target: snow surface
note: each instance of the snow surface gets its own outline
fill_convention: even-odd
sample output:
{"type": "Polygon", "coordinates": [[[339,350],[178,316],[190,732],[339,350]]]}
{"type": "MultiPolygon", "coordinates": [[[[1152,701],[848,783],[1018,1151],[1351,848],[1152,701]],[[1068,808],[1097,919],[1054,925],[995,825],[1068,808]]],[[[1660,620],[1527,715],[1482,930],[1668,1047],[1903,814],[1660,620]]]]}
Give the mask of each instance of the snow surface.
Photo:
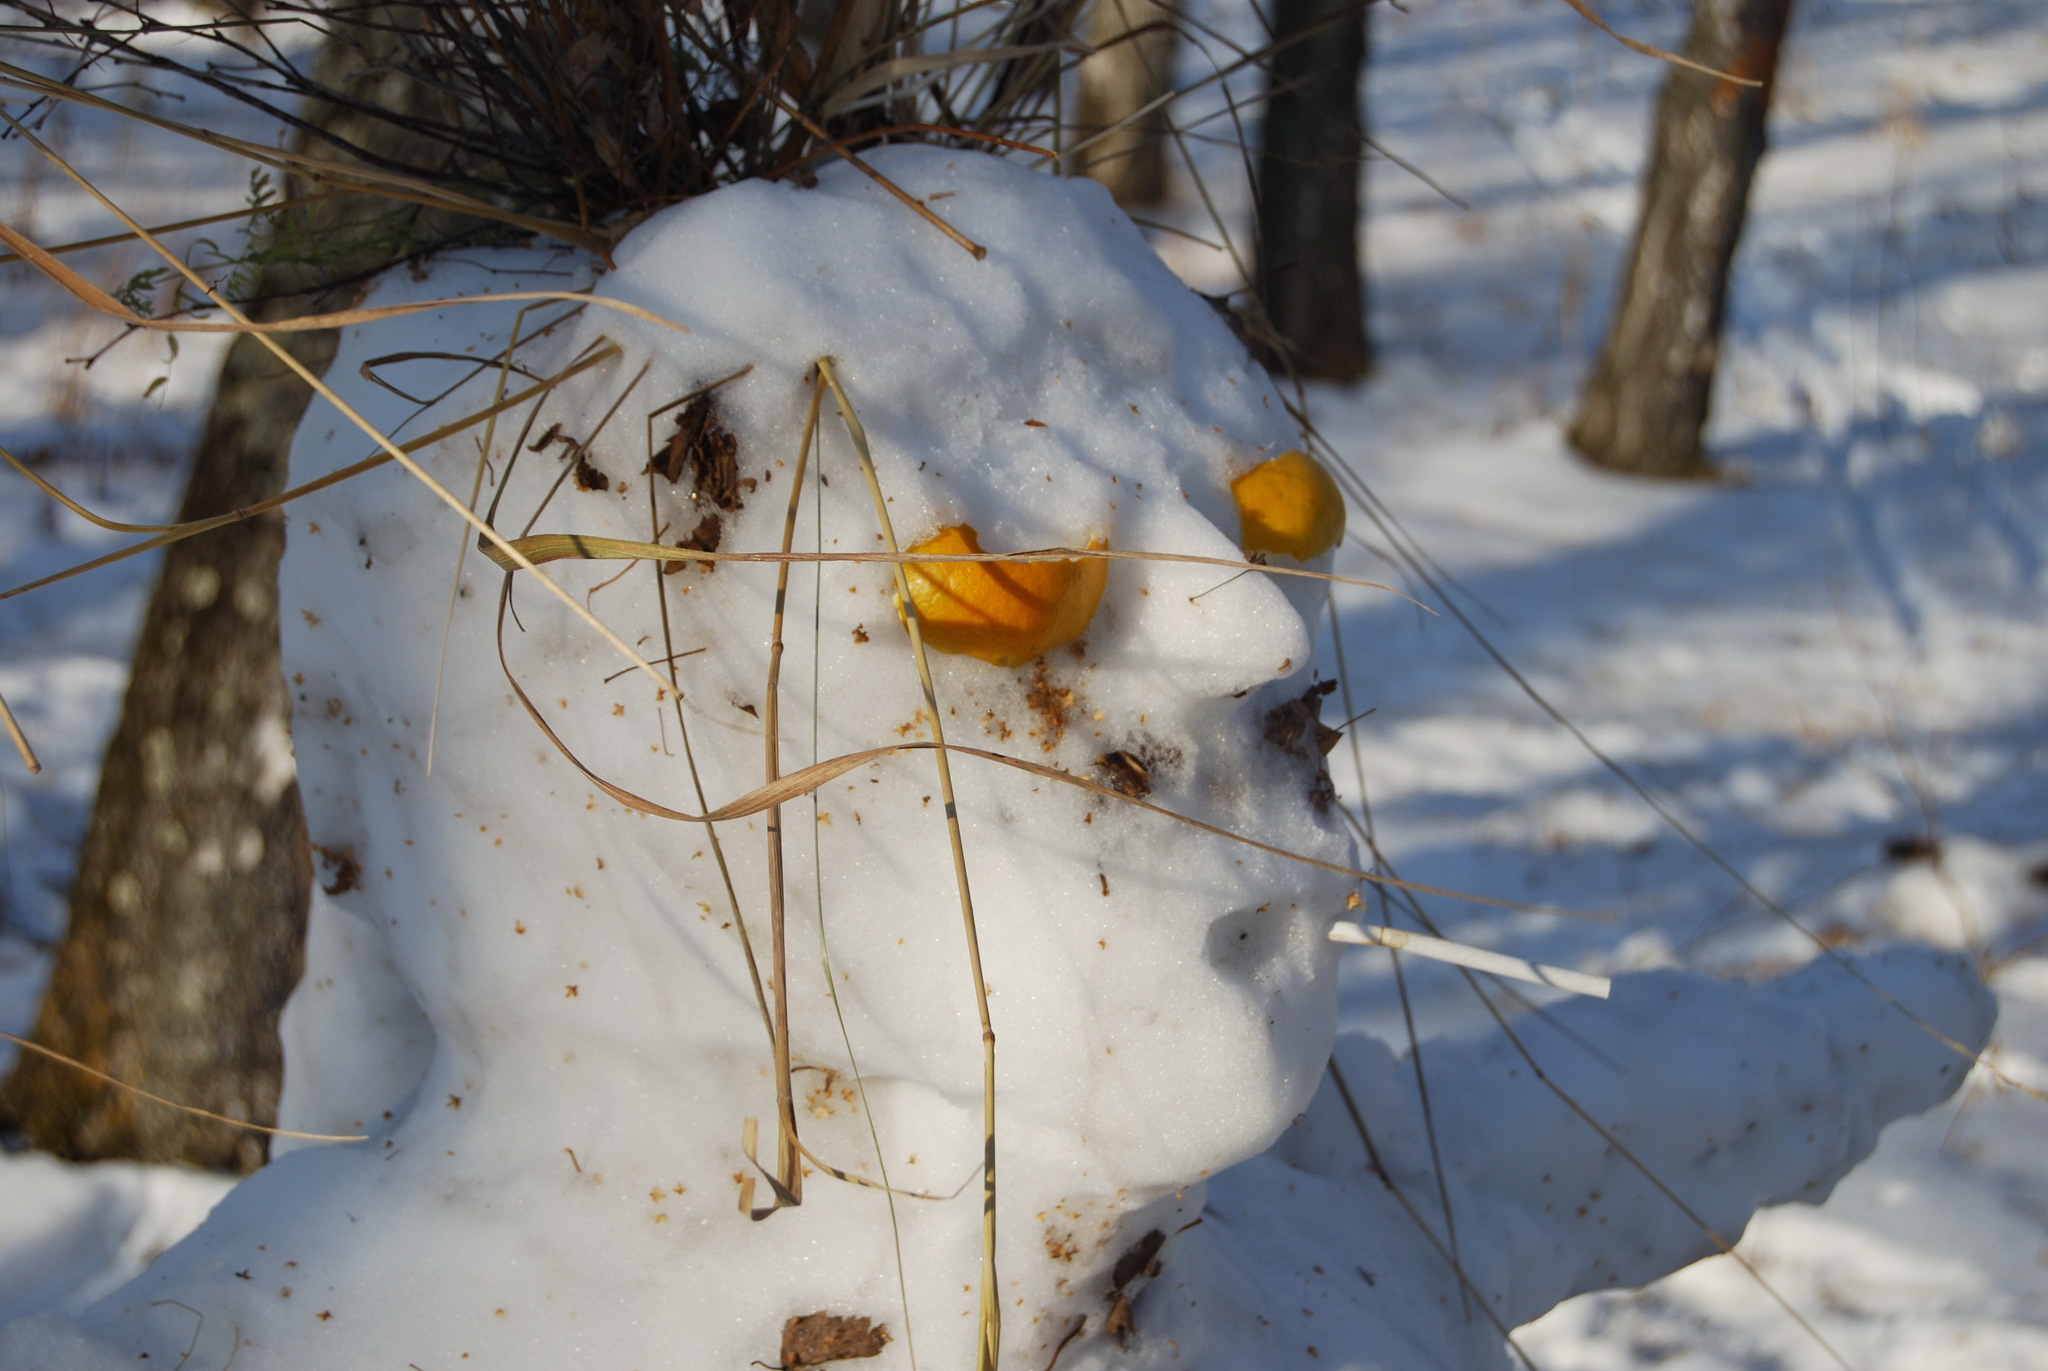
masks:
{"type": "MultiPolygon", "coordinates": [[[[2043,860],[2041,559],[2044,224],[2048,139],[2037,89],[2045,32],[2027,5],[1832,4],[1802,10],[1738,285],[1714,440],[1751,481],[1736,491],[1646,489],[1579,471],[1556,438],[1628,230],[1644,105],[1658,74],[1558,12],[1476,2],[1376,18],[1375,111],[1381,136],[1473,204],[1463,212],[1386,167],[1374,168],[1372,261],[1383,376],[1357,396],[1313,395],[1318,422],[1471,594],[1459,602],[1593,738],[1660,786],[1719,850],[1844,947],[1905,933],[1973,951],[1992,972],[2003,1010],[1995,1062],[2021,1079],[2048,1085],[2048,986],[2030,949],[2048,905],[2029,872],[2043,860]],[[1932,830],[1944,838],[1940,863],[1882,861],[1881,839],[1932,830]]],[[[1803,961],[1811,950],[1745,905],[1495,673],[1455,628],[1347,591],[1338,595],[1355,705],[1380,711],[1356,729],[1379,842],[1412,878],[1620,913],[1621,928],[1431,908],[1455,936],[1602,972],[1681,964],[1753,977],[1803,961]]],[[[1977,1074],[1955,1108],[1898,1126],[1823,1208],[1766,1211],[1741,1246],[1787,1299],[1859,1367],[2038,1365],[2048,1174],[2038,1156],[2039,1106],[1977,1074]]],[[[135,576],[124,608],[86,583],[0,607],[6,692],[55,764],[41,782],[8,773],[10,916],[17,981],[0,1008],[25,1023],[61,884],[119,682],[118,653],[144,581],[135,576]]],[[[1542,1366],[1834,1364],[1725,1258],[1633,1294],[1585,1295],[1520,1334],[1542,1366]]],[[[1268,1156],[1213,1183],[1205,1223],[1173,1239],[1166,1275],[1139,1297],[1140,1329],[1151,1335],[1173,1282],[1219,1270],[1257,1290],[1211,1243],[1228,1226],[1237,1260],[1320,1280],[1313,1222],[1276,1236],[1241,1210],[1294,1184],[1268,1156]]],[[[317,933],[357,985],[387,992],[351,1012],[388,1022],[354,1078],[291,1087],[327,1099],[418,1069],[417,1008],[374,969],[392,950],[327,912],[317,933]]],[[[1453,975],[1403,963],[1439,1116],[1486,1053],[1487,1022],[1453,975]]],[[[42,387],[10,399],[9,443],[41,424],[73,455],[83,421],[134,448],[135,381],[56,419],[42,387]]],[[[1398,1046],[1406,1040],[1385,954],[1360,950],[1343,959],[1342,1020],[1398,1046]]],[[[1381,1238],[1412,1268],[1439,1261],[1403,1214],[1322,1195],[1351,1259],[1381,1238]]],[[[72,559],[29,502],[6,503],[9,584],[72,559]]],[[[176,472],[132,464],[95,489],[81,463],[52,471],[96,498],[168,501],[176,472]]],[[[1443,1338],[1490,1358],[1489,1327],[1351,1321],[1442,1356],[1443,1338]]],[[[1572,1008],[1576,1041],[1515,1021],[1560,1080],[1583,1041],[1622,1055],[1572,1008]]],[[[1468,1261],[1504,1208],[1461,1178],[1452,1196],[1468,1261]]],[[[1229,289],[1227,258],[1163,236],[1160,251],[1203,289],[1229,289]]],[[[1632,33],[1671,42],[1682,15],[1607,7],[1632,33]]],[[[455,534],[442,515],[427,592],[436,631],[455,534]]],[[[1491,1156],[1478,1128],[1444,1141],[1455,1171],[1491,1156]]],[[[1762,991],[1715,1021],[1730,1036],[1784,992],[1762,991]]],[[[1517,1279],[1560,1295],[1577,1280],[1531,1259],[1517,1279]]],[[[1400,1178],[1426,1219],[1440,1212],[1427,1169],[1400,1178]]],[[[1367,1053],[1350,1079],[1359,1095],[1396,1085],[1367,1053]]],[[[807,1208],[762,1227],[811,1220],[835,1187],[814,1179],[807,1208]]],[[[54,316],[7,296],[9,332],[54,316]]],[[[1348,797],[1359,793],[1346,747],[1331,760],[1348,797]]],[[[1362,556],[1338,569],[1387,579],[1389,567],[1362,556]]],[[[28,1229],[5,1202],[0,1243],[28,1229]]],[[[75,1249],[116,1252],[112,1226],[75,1249]]],[[[172,382],[206,375],[188,351],[172,382]]],[[[1238,223],[1237,189],[1211,184],[1238,223]]]]}

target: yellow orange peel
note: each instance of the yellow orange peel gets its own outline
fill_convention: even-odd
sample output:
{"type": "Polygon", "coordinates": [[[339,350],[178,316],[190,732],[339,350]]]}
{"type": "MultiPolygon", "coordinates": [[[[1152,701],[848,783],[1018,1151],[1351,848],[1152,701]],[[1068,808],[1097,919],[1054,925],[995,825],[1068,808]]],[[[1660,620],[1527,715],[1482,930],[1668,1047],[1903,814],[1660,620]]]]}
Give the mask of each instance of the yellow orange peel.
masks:
{"type": "MultiPolygon", "coordinates": [[[[1018,667],[1084,633],[1101,599],[1107,579],[1107,559],[1074,559],[1050,562],[908,563],[905,568],[925,644],[937,651],[969,655],[1003,668],[1018,667]]],[[[975,555],[983,551],[973,526],[958,523],[909,548],[910,554],[975,555]]]]}
{"type": "Polygon", "coordinates": [[[1291,450],[1250,469],[1230,483],[1240,519],[1240,546],[1248,553],[1279,553],[1304,563],[1332,549],[1343,537],[1346,515],[1344,497],[1327,468],[1300,450],[1291,450]]]}

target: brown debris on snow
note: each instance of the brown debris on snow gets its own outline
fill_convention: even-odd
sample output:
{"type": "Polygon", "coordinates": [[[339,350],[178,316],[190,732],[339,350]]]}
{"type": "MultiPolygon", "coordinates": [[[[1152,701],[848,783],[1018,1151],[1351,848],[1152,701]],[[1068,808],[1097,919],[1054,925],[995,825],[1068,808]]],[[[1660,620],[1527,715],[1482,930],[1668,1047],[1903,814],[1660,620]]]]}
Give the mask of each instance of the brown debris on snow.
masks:
{"type": "Polygon", "coordinates": [[[818,1365],[837,1360],[869,1358],[879,1355],[891,1338],[885,1325],[872,1323],[866,1316],[843,1316],[820,1311],[808,1315],[792,1316],[785,1322],[781,1345],[781,1365],[784,1371],[818,1365]]]}

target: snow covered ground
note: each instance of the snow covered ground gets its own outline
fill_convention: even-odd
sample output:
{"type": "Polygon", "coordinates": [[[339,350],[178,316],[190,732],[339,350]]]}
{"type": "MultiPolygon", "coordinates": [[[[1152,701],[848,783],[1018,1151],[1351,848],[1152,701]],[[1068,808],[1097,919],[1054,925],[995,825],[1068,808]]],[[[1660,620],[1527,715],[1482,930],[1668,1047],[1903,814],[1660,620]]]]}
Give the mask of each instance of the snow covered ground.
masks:
{"type": "MultiPolygon", "coordinates": [[[[1798,11],[1734,299],[1712,446],[1741,483],[1717,490],[1645,486],[1580,469],[1559,441],[1625,245],[1648,105],[1661,74],[1552,3],[1438,2],[1375,12],[1374,132],[1470,208],[1384,163],[1372,168],[1369,239],[1379,377],[1357,392],[1312,394],[1316,423],[1455,582],[1450,594],[1540,693],[1664,798],[1704,841],[1833,946],[1854,950],[1902,935],[1977,952],[2001,1003],[1995,1062],[2015,1079],[2048,1088],[2048,712],[2048,22],[2027,3],[1812,3],[1798,11]]],[[[1637,801],[1445,617],[1341,592],[1349,713],[1374,709],[1331,760],[1348,799],[1366,793],[1380,845],[1408,879],[1615,914],[1604,924],[1428,904],[1450,936],[1596,972],[1682,966],[1753,977],[1803,962],[1811,951],[1637,801]]],[[[2048,1108],[1979,1072],[1949,1106],[1897,1127],[1824,1207],[1770,1210],[1750,1226],[1742,1251],[1854,1367],[2023,1367],[2048,1361],[2048,1108]]],[[[45,756],[40,779],[1,761],[0,1027],[29,1020],[149,567],[133,562],[0,606],[0,687],[45,756]]],[[[85,374],[58,362],[106,340],[16,266],[0,270],[0,441],[115,516],[147,518],[169,507],[213,355],[191,339],[168,369],[159,343],[131,339],[85,374]]],[[[0,1317],[92,1297],[164,1244],[221,1190],[214,1181],[114,1169],[57,1183],[46,1160],[0,1164],[0,1317]]],[[[1832,1366],[1820,1347],[1724,1258],[1633,1293],[1580,1297],[1520,1335],[1544,1368],[1832,1366]]],[[[73,117],[62,143],[147,222],[215,209],[239,198],[240,168],[73,117]]],[[[17,486],[0,505],[0,571],[10,586],[101,550],[111,541],[17,486]]],[[[13,143],[0,146],[0,214],[49,243],[104,230],[13,143]]],[[[1346,1020],[1404,1046],[1385,953],[1359,949],[1345,963],[1346,1020]]],[[[1458,979],[1408,963],[1407,989],[1423,1036],[1474,1034],[1482,1020],[1458,979]]],[[[1162,236],[1163,255],[1202,290],[1234,288],[1227,255],[1162,236]]],[[[1632,35],[1674,43],[1682,6],[1603,6],[1632,35]]],[[[1244,204],[1225,155],[1203,152],[1212,190],[1240,233],[1244,204]]],[[[1339,570],[1385,580],[1399,569],[1363,550],[1339,570]]],[[[95,259],[96,279],[116,283],[138,264],[95,259]]],[[[1386,542],[1355,510],[1352,528],[1372,547],[1386,542]]],[[[1178,222],[1213,235],[1187,204],[1178,222]]]]}

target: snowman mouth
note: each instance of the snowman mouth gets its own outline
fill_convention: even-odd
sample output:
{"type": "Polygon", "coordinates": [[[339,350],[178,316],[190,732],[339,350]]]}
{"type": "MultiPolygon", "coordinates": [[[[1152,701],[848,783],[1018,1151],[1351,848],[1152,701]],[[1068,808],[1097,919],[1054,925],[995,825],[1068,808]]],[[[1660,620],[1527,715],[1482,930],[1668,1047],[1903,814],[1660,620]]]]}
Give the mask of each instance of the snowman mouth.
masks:
{"type": "Polygon", "coordinates": [[[1314,772],[1306,795],[1317,814],[1326,814],[1338,796],[1325,759],[1343,736],[1343,729],[1330,727],[1321,718],[1322,702],[1337,688],[1335,679],[1313,683],[1299,696],[1281,703],[1265,715],[1263,739],[1289,756],[1313,764],[1314,772]]]}

